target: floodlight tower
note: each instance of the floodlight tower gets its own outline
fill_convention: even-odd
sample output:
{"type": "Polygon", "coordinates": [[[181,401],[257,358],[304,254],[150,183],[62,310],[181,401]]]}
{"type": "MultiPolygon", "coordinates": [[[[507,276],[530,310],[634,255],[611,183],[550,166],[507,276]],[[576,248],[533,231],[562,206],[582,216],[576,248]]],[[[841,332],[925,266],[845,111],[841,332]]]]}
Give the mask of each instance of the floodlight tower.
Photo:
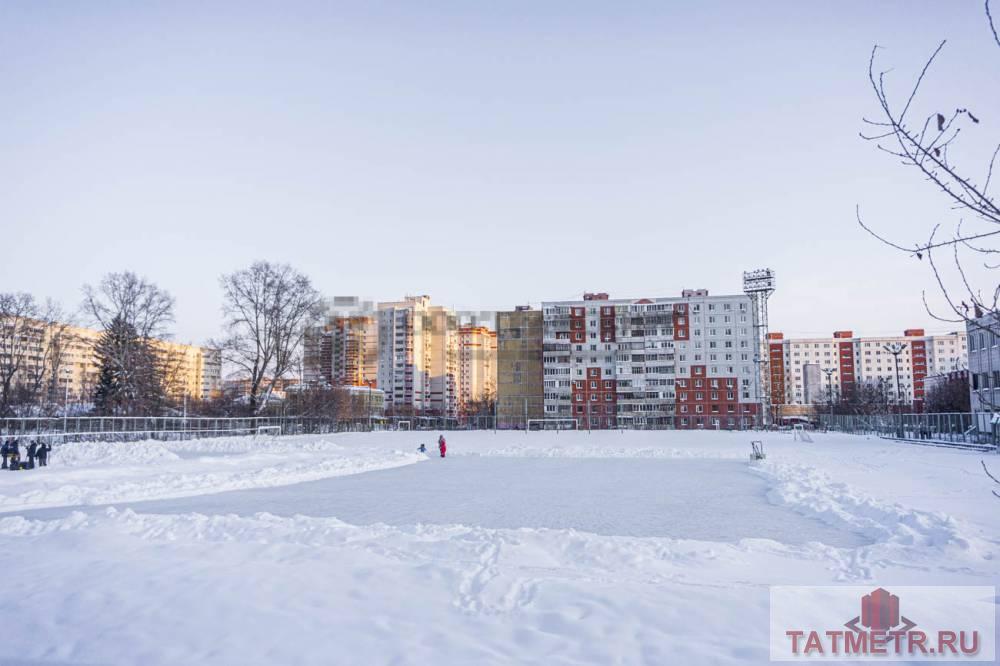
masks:
{"type": "Polygon", "coordinates": [[[759,269],[743,272],[743,292],[750,297],[753,310],[753,325],[755,337],[755,354],[760,360],[756,364],[759,408],[761,425],[766,425],[770,417],[770,365],[769,350],[767,346],[768,320],[768,300],[775,290],[775,277],[772,269],[759,269]]]}

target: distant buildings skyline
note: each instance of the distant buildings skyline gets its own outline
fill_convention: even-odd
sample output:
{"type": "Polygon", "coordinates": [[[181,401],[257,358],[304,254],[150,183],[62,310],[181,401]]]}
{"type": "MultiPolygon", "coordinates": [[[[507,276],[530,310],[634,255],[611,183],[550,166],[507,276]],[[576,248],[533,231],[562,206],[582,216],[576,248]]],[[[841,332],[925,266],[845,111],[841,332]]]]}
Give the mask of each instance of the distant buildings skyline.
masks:
{"type": "Polygon", "coordinates": [[[785,406],[787,415],[801,414],[801,407],[829,404],[830,395],[835,400],[865,384],[883,384],[891,405],[912,404],[915,410],[920,411],[927,397],[924,382],[928,377],[966,369],[969,361],[965,331],[929,335],[921,328],[909,328],[894,336],[871,336],[857,335],[851,330],[838,330],[827,336],[787,337],[781,332],[772,332],[768,334],[767,351],[770,362],[771,404],[785,406]],[[898,351],[898,386],[896,356],[889,350],[898,351]]]}
{"type": "MultiPolygon", "coordinates": [[[[23,320],[17,323],[16,335],[5,335],[0,343],[0,358],[5,369],[15,365],[11,380],[12,384],[33,383],[41,386],[46,402],[69,405],[89,403],[101,369],[94,349],[104,333],[100,330],[57,322],[23,320]]],[[[212,348],[178,343],[154,337],[150,342],[156,350],[164,355],[164,383],[167,396],[179,400],[185,399],[207,400],[218,396],[223,386],[221,351],[212,348]]],[[[0,318],[0,327],[14,326],[11,321],[0,318]]]]}
{"type": "MultiPolygon", "coordinates": [[[[751,298],[743,293],[715,295],[704,289],[686,289],[676,296],[616,298],[605,292],[586,292],[581,298],[542,302],[539,308],[525,305],[496,313],[491,326],[460,324],[464,314],[433,303],[427,295],[380,303],[345,296],[329,299],[327,320],[307,336],[305,379],[343,385],[372,385],[384,390],[389,413],[461,416],[475,399],[496,398],[496,416],[501,427],[524,427],[531,422],[575,421],[577,427],[745,428],[762,418],[762,398],[769,398],[769,419],[803,415],[828,402],[831,391],[838,400],[856,387],[873,382],[892,387],[888,399],[920,411],[925,399],[924,379],[967,367],[966,333],[928,334],[924,329],[908,328],[900,335],[870,336],[842,330],[827,336],[790,336],[773,331],[761,340],[751,298]],[[882,347],[893,342],[900,346],[899,392],[896,396],[895,362],[882,347]]],[[[464,313],[466,321],[489,321],[489,312],[464,313]]]]}

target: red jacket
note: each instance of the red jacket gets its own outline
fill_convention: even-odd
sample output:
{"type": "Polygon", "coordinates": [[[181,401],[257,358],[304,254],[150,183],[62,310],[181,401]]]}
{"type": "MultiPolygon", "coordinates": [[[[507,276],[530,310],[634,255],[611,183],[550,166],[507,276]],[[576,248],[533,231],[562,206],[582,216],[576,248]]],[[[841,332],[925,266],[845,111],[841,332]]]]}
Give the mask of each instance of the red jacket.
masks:
{"type": "Polygon", "coordinates": [[[439,450],[441,453],[445,453],[447,448],[445,440],[442,437],[439,442],[439,450]]]}

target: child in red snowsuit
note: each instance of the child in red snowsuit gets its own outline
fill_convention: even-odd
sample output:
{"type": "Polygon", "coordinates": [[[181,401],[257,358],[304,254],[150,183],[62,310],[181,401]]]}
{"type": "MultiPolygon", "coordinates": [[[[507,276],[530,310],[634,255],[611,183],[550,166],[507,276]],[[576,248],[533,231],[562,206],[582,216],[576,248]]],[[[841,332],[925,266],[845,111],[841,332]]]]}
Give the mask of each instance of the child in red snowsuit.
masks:
{"type": "Polygon", "coordinates": [[[447,450],[445,438],[441,434],[438,441],[440,455],[441,459],[446,457],[446,450],[447,450]]]}

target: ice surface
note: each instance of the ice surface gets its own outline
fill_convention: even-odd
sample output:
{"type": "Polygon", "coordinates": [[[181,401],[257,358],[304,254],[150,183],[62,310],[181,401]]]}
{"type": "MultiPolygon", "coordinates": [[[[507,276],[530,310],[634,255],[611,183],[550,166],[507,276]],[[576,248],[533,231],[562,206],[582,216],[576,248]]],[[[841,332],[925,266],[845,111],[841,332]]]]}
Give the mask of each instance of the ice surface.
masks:
{"type": "MultiPolygon", "coordinates": [[[[855,547],[870,542],[858,533],[828,525],[766,500],[768,485],[764,478],[750,472],[746,461],[681,459],[642,460],[630,459],[517,458],[458,456],[442,460],[435,458],[421,464],[291,485],[175,499],[119,504],[142,513],[192,513],[252,515],[261,511],[281,516],[333,517],[354,524],[408,525],[420,523],[474,525],[490,528],[534,528],[573,529],[611,536],[650,536],[732,542],[745,538],[765,538],[795,544],[817,541],[840,547],[855,547]]],[[[27,518],[51,518],[66,515],[67,508],[26,513],[27,518]]]]}

